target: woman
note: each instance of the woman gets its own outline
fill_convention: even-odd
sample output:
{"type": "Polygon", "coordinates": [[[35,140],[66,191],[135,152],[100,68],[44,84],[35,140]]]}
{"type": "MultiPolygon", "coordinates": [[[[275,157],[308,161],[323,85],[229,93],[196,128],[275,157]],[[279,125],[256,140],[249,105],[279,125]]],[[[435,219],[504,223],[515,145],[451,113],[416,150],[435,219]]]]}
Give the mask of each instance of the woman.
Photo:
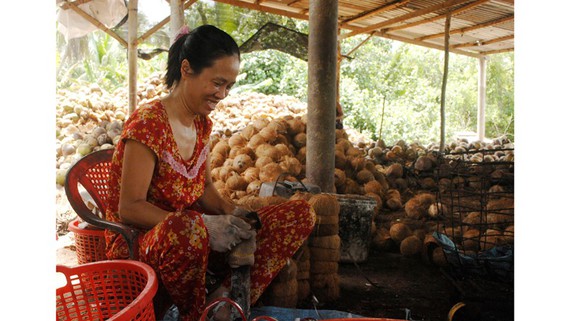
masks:
{"type": "MultiPolygon", "coordinates": [[[[138,107],[125,123],[120,142],[116,146],[110,174],[107,219],[124,223],[140,228],[139,243],[139,260],[152,266],[180,313],[180,320],[198,320],[206,304],[206,273],[210,251],[225,252],[247,239],[254,240],[251,256],[244,264],[251,264],[251,303],[255,303],[267,286],[309,235],[314,225],[316,215],[306,201],[291,201],[278,205],[263,208],[257,211],[263,227],[256,233],[236,214],[245,212],[218,193],[211,180],[209,166],[209,138],[212,128],[212,121],[208,116],[234,85],[239,71],[240,57],[238,46],[230,36],[216,27],[206,25],[181,34],[169,50],[167,70],[165,81],[170,93],[164,98],[138,107]]],[[[128,258],[128,248],[124,239],[116,233],[106,231],[107,255],[110,259],[128,258]]],[[[229,291],[229,275],[224,281],[221,293],[229,291]]]]}

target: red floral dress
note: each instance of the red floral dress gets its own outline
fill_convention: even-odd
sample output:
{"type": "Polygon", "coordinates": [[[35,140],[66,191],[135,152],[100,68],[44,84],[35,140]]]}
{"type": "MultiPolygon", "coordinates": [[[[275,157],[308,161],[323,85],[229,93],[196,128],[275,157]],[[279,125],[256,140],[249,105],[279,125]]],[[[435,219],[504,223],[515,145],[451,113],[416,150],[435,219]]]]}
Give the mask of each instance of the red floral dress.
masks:
{"type": "MultiPolygon", "coordinates": [[[[125,123],[123,133],[114,153],[110,174],[108,201],[106,216],[108,220],[120,222],[118,211],[123,153],[126,139],[133,139],[149,147],[157,157],[157,161],[147,196],[147,201],[171,213],[165,219],[150,230],[143,230],[139,235],[139,260],[152,266],[161,282],[178,308],[181,321],[198,320],[205,306],[206,288],[205,281],[210,251],[207,231],[200,213],[189,209],[204,192],[206,162],[208,158],[209,148],[209,138],[212,128],[212,121],[207,117],[198,116],[195,120],[197,136],[194,154],[185,162],[178,151],[165,109],[159,100],[136,109],[125,123]]],[[[315,221],[315,214],[308,202],[298,200],[266,207],[258,211],[263,227],[257,234],[257,249],[255,253],[255,263],[251,270],[251,302],[255,303],[268,285],[312,231],[315,221]]],[[[111,259],[128,258],[128,247],[125,241],[119,234],[106,230],[107,256],[111,259]]]]}

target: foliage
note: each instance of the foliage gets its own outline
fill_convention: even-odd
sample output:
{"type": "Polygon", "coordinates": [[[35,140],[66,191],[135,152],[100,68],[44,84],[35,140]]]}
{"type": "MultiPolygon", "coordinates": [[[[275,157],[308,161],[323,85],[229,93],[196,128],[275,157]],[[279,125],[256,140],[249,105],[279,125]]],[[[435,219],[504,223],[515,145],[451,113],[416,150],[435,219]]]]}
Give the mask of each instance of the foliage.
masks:
{"type": "MultiPolygon", "coordinates": [[[[374,139],[381,138],[390,145],[401,139],[408,142],[416,141],[422,143],[439,142],[441,122],[440,105],[444,55],[443,51],[405,44],[378,37],[372,37],[347,57],[342,58],[340,69],[340,102],[343,107],[346,125],[368,134],[374,139]]],[[[86,37],[74,51],[81,53],[72,60],[65,56],[66,45],[61,36],[57,37],[57,88],[65,88],[77,84],[95,83],[111,92],[119,87],[126,86],[127,76],[126,49],[102,31],[96,31],[86,37]]],[[[268,50],[242,54],[241,75],[234,87],[235,91],[255,91],[267,94],[286,94],[307,101],[307,63],[277,50],[268,50]]],[[[457,132],[477,132],[478,92],[478,75],[479,61],[474,58],[456,55],[451,52],[446,96],[445,117],[445,139],[450,141],[457,132]]],[[[267,22],[273,22],[304,33],[308,33],[308,22],[231,6],[211,1],[201,0],[192,5],[185,13],[186,23],[192,28],[206,23],[216,25],[232,35],[238,44],[243,43],[267,22]]],[[[489,56],[487,64],[486,137],[497,137],[505,135],[514,141],[514,53],[505,53],[489,56]]],[[[138,79],[144,79],[157,72],[164,73],[167,55],[164,53],[148,61],[138,60],[138,79]]],[[[167,48],[169,43],[166,25],[141,45],[142,48],[167,48]]],[[[348,53],[366,39],[365,34],[344,39],[341,45],[342,54],[348,53]]],[[[142,13],[139,18],[139,31],[142,32],[152,27],[142,13]]],[[[126,25],[115,30],[126,40],[126,25]]]]}

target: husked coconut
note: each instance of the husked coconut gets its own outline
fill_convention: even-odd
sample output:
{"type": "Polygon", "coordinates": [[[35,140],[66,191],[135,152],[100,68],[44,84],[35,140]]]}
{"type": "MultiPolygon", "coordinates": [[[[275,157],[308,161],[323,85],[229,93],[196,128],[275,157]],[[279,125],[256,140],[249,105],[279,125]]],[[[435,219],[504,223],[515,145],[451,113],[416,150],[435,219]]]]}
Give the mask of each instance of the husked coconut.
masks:
{"type": "Polygon", "coordinates": [[[248,167],[242,174],[242,175],[246,181],[246,182],[250,183],[254,181],[259,179],[259,175],[260,169],[257,167],[248,167]]]}
{"type": "Polygon", "coordinates": [[[248,168],[252,167],[254,163],[250,156],[249,156],[245,154],[241,154],[241,155],[236,156],[233,161],[233,167],[237,173],[241,173],[245,171],[248,168]]]}
{"type": "Polygon", "coordinates": [[[253,149],[255,149],[259,146],[268,142],[267,141],[263,136],[258,133],[257,133],[252,136],[247,144],[247,147],[249,147],[253,149]]]}
{"type": "Polygon", "coordinates": [[[235,171],[230,174],[226,180],[226,187],[232,190],[243,190],[245,191],[248,185],[248,184],[243,177],[236,172],[235,171]]]}
{"type": "Polygon", "coordinates": [[[364,191],[367,193],[372,193],[380,196],[384,195],[384,191],[381,184],[377,181],[376,180],[372,180],[364,184],[364,191]]]}
{"type": "Polygon", "coordinates": [[[246,192],[249,194],[258,194],[262,184],[263,183],[259,180],[254,180],[248,184],[246,188],[246,192]]]}
{"type": "Polygon", "coordinates": [[[429,206],[435,202],[435,196],[429,193],[422,193],[416,195],[406,202],[405,206],[406,216],[413,219],[419,219],[428,216],[428,212],[429,206]]]}
{"type": "Polygon", "coordinates": [[[479,249],[479,239],[480,233],[478,229],[470,229],[463,233],[462,238],[463,239],[462,244],[464,249],[467,250],[478,251],[479,249]]]}
{"type": "Polygon", "coordinates": [[[277,179],[283,172],[282,168],[276,163],[272,162],[272,163],[267,164],[262,167],[259,174],[259,177],[262,182],[273,182],[277,180],[277,179]]]}
{"type": "Polygon", "coordinates": [[[357,182],[362,185],[375,180],[374,175],[369,171],[365,169],[362,169],[357,173],[356,178],[357,182]]]}
{"type": "Polygon", "coordinates": [[[214,147],[212,150],[212,153],[217,153],[221,155],[225,158],[228,157],[229,153],[231,149],[227,140],[220,140],[214,147]]]}
{"type": "Polygon", "coordinates": [[[302,168],[302,164],[295,157],[285,156],[279,164],[283,170],[283,171],[288,173],[296,177],[297,176],[301,173],[302,168]]]}
{"type": "Polygon", "coordinates": [[[385,202],[387,207],[392,210],[398,210],[402,208],[402,203],[401,196],[398,190],[394,189],[389,189],[386,193],[386,200],[385,202]]]}
{"type": "Polygon", "coordinates": [[[435,202],[430,205],[428,209],[428,213],[429,217],[434,218],[443,218],[448,216],[448,209],[446,205],[441,203],[442,202],[435,202]]]}
{"type": "Polygon", "coordinates": [[[413,234],[411,229],[405,224],[400,222],[397,222],[390,227],[389,233],[391,238],[398,244],[404,240],[404,239],[413,234]]]}
{"type": "Polygon", "coordinates": [[[346,180],[346,176],[344,172],[340,169],[336,168],[335,167],[334,172],[335,186],[342,186],[344,185],[346,180]]]}
{"type": "Polygon", "coordinates": [[[247,141],[241,134],[237,134],[232,136],[228,139],[228,145],[232,148],[238,147],[242,147],[246,146],[247,142],[247,141]]]}
{"type": "Polygon", "coordinates": [[[410,235],[400,242],[400,251],[402,255],[407,256],[413,256],[420,253],[422,249],[422,242],[418,237],[414,235],[410,235]]]}
{"type": "Polygon", "coordinates": [[[393,179],[402,177],[403,175],[403,166],[399,163],[393,163],[387,168],[386,172],[386,176],[389,178],[393,178],[393,179]]]}
{"type": "Polygon", "coordinates": [[[307,138],[305,133],[301,132],[294,136],[292,144],[298,149],[302,147],[306,146],[306,144],[307,138]]]}
{"type": "Polygon", "coordinates": [[[255,150],[255,152],[258,158],[266,156],[272,158],[274,162],[275,161],[279,161],[281,157],[281,155],[278,149],[274,146],[267,143],[266,143],[259,145],[255,150]]]}

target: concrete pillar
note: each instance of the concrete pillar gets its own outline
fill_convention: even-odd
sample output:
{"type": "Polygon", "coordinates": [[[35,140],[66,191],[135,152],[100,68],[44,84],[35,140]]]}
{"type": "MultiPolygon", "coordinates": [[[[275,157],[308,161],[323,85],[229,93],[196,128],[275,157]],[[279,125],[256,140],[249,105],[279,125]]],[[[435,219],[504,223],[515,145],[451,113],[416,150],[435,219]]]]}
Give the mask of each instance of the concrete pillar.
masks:
{"type": "Polygon", "coordinates": [[[137,33],[138,27],[138,0],[130,0],[128,3],[128,74],[128,91],[129,115],[136,109],[137,105],[137,56],[137,41],[138,37],[137,33]]]}
{"type": "Polygon", "coordinates": [[[309,5],[309,37],[308,60],[308,97],[307,126],[307,147],[306,176],[308,181],[319,186],[323,192],[334,192],[334,156],[335,134],[336,94],[337,34],[338,0],[310,0],[309,5]]]}
{"type": "Polygon", "coordinates": [[[180,29],[184,24],[184,17],[183,0],[170,0],[170,7],[171,11],[170,20],[170,44],[174,43],[177,34],[180,29]]]}
{"type": "Polygon", "coordinates": [[[477,136],[479,140],[483,140],[485,137],[485,119],[486,97],[486,73],[487,57],[480,57],[479,60],[479,69],[478,92],[478,107],[477,130],[477,136]]]}

